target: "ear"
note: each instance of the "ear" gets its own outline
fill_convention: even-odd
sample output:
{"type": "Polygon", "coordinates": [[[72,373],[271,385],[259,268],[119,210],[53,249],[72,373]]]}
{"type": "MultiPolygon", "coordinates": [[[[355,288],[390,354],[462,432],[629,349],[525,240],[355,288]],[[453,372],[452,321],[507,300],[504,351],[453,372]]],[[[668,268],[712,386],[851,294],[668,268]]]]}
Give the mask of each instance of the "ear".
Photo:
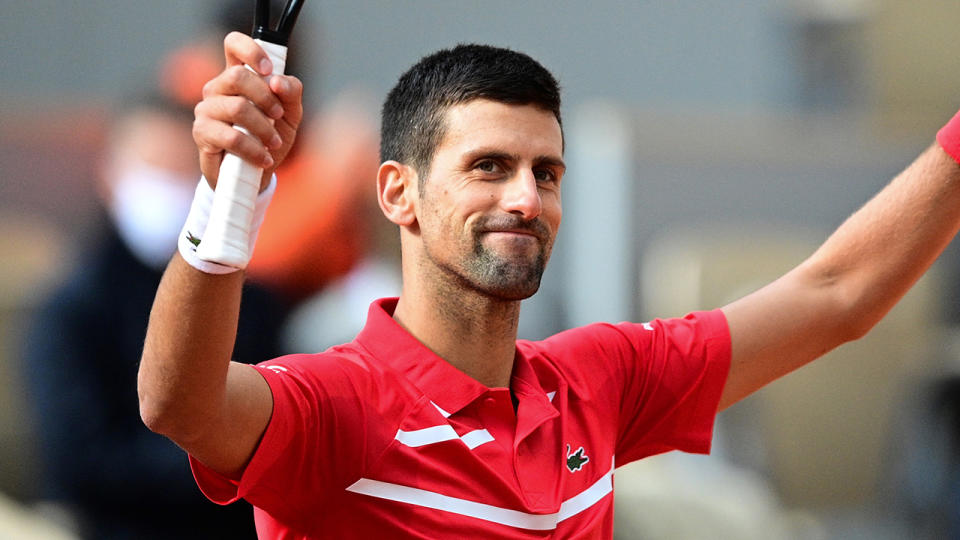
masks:
{"type": "Polygon", "coordinates": [[[377,191],[379,205],[385,216],[392,222],[402,227],[413,225],[416,221],[416,210],[415,203],[418,199],[417,189],[418,183],[418,173],[411,167],[393,160],[384,162],[380,165],[377,176],[377,191]]]}

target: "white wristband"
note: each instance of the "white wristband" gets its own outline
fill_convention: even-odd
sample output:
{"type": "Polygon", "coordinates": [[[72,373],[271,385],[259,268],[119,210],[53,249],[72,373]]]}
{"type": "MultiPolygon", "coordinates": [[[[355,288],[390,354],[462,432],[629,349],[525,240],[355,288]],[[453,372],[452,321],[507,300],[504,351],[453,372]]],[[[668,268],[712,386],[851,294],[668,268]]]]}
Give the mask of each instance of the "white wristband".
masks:
{"type": "MultiPolygon", "coordinates": [[[[209,274],[228,274],[240,269],[200,259],[196,253],[197,247],[201,242],[208,223],[215,193],[205,178],[201,177],[196,189],[192,205],[178,239],[178,248],[181,255],[192,267],[209,274]]],[[[250,252],[252,253],[264,216],[277,186],[277,178],[274,173],[267,188],[257,196],[250,232],[249,240],[250,252]]]]}

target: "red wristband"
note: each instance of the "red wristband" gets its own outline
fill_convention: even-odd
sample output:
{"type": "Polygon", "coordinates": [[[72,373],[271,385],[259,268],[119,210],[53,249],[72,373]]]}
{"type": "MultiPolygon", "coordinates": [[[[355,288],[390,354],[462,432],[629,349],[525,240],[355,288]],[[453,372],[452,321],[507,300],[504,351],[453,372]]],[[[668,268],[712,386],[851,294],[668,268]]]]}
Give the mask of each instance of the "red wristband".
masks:
{"type": "Polygon", "coordinates": [[[956,161],[960,164],[960,112],[958,112],[948,123],[941,128],[937,134],[937,140],[944,150],[956,161]]]}

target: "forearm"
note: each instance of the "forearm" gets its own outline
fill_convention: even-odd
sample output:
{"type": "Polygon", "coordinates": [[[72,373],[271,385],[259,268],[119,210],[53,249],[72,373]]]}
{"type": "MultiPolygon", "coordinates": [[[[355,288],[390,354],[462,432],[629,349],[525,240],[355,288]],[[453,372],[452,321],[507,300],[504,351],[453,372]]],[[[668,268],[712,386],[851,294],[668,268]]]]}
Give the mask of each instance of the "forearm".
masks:
{"type": "Polygon", "coordinates": [[[937,145],[933,145],[884,189],[843,223],[813,255],[796,268],[773,283],[723,308],[730,327],[732,346],[731,366],[721,403],[723,409],[768,383],[800,367],[845,342],[861,337],[881,319],[926,271],[960,228],[960,166],[937,145]]]}
{"type": "MultiPolygon", "coordinates": [[[[209,267],[200,255],[189,263],[178,253],[174,256],[160,284],[151,313],[138,378],[141,417],[150,429],[165,435],[215,471],[238,478],[252,454],[272,414],[272,395],[266,381],[254,367],[230,361],[237,331],[243,276],[242,271],[213,275],[224,268],[209,267]]],[[[227,69],[205,85],[203,101],[196,107],[193,135],[200,154],[201,172],[213,188],[225,155],[232,154],[252,165],[259,164],[265,169],[260,188],[291,149],[302,115],[302,84],[294,77],[274,76],[264,79],[272,70],[271,60],[260,46],[248,36],[233,31],[224,41],[227,69]],[[262,71],[255,73],[244,66],[257,66],[262,71]],[[250,135],[243,134],[233,127],[242,126],[250,135]]],[[[192,236],[209,231],[209,224],[192,223],[193,207],[185,228],[192,236]]],[[[179,249],[191,251],[193,242],[182,241],[179,249]]]]}
{"type": "Polygon", "coordinates": [[[194,432],[215,421],[225,401],[226,384],[232,349],[235,342],[243,279],[242,272],[219,275],[206,274],[191,267],[177,253],[170,263],[159,286],[151,313],[138,376],[138,387],[141,415],[151,429],[169,436],[178,442],[200,435],[194,432]]]}
{"type": "Polygon", "coordinates": [[[861,336],[876,324],[926,271],[956,234],[960,225],[960,165],[935,143],[923,153],[882,191],[848,219],[798,271],[832,291],[851,335],[844,337],[855,338],[861,336]]]}

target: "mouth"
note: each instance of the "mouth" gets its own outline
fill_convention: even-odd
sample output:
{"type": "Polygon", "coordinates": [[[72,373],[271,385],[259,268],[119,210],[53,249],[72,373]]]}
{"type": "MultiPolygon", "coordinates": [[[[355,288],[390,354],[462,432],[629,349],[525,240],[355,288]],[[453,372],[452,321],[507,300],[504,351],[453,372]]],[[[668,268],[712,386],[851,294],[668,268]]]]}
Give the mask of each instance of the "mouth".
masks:
{"type": "Polygon", "coordinates": [[[538,250],[542,247],[543,243],[542,239],[533,231],[520,229],[497,229],[484,231],[481,236],[489,242],[491,246],[498,245],[503,249],[511,251],[519,249],[526,253],[532,250],[538,250]]]}
{"type": "Polygon", "coordinates": [[[492,230],[484,231],[484,234],[491,235],[501,235],[507,237],[530,238],[539,240],[539,236],[532,231],[520,229],[511,229],[507,230],[492,230]]]}
{"type": "Polygon", "coordinates": [[[475,230],[482,235],[497,235],[518,237],[529,237],[541,241],[545,241],[549,236],[549,232],[544,224],[538,220],[526,222],[513,219],[507,220],[500,220],[488,219],[477,224],[475,230]]]}

